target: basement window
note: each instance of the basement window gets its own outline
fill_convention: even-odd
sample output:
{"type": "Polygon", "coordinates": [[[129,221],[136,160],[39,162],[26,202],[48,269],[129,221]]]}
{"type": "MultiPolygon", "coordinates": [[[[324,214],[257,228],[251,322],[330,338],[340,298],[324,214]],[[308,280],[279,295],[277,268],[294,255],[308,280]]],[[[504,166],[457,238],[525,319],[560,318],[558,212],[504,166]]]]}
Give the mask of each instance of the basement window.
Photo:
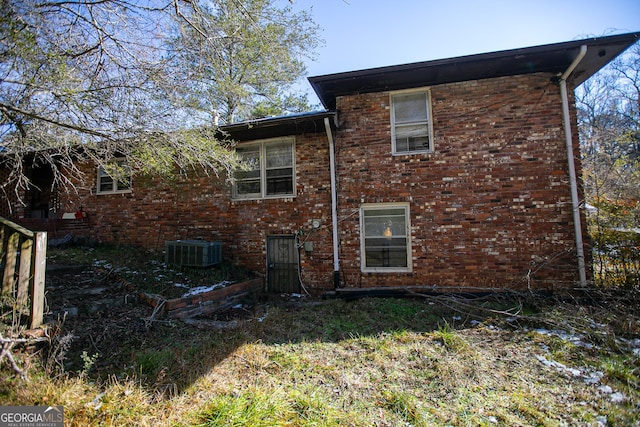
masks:
{"type": "Polygon", "coordinates": [[[361,234],[361,267],[363,272],[408,272],[412,271],[410,258],[411,250],[410,240],[409,209],[409,204],[373,204],[361,206],[360,216],[361,234]]]}
{"type": "Polygon", "coordinates": [[[391,93],[391,122],[392,144],[393,154],[406,154],[432,151],[432,129],[430,91],[426,89],[397,92],[391,93]]]}
{"type": "Polygon", "coordinates": [[[237,199],[252,199],[269,198],[290,197],[295,195],[295,171],[294,164],[295,152],[293,138],[268,140],[257,143],[239,145],[236,149],[237,153],[243,158],[246,168],[236,172],[233,190],[233,197],[237,199]]]}
{"type": "Polygon", "coordinates": [[[127,162],[123,159],[118,159],[109,163],[105,166],[98,167],[97,178],[97,194],[106,194],[131,193],[131,169],[127,162]]]}

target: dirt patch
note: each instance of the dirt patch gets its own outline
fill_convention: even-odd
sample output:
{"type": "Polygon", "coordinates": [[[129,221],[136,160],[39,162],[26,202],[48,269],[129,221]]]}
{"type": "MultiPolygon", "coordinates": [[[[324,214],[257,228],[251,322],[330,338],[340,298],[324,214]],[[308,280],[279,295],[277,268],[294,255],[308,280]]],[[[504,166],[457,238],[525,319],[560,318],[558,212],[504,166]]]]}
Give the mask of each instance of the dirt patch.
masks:
{"type": "Polygon", "coordinates": [[[61,353],[64,370],[76,371],[82,368],[81,353],[109,355],[99,359],[96,363],[95,369],[106,370],[119,366],[128,347],[134,346],[144,340],[147,330],[145,319],[151,315],[153,309],[139,300],[137,290],[110,269],[92,266],[69,266],[55,265],[47,271],[46,288],[47,313],[45,320],[52,324],[60,323],[61,327],[58,338],[70,335],[71,339],[65,348],[53,348],[52,351],[61,353]]]}

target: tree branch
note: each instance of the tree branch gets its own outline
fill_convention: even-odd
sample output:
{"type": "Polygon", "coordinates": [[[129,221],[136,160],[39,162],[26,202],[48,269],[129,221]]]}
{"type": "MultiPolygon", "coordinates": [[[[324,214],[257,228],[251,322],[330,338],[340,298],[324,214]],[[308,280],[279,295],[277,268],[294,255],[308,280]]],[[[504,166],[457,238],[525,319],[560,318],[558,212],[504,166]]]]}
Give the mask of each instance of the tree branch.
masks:
{"type": "Polygon", "coordinates": [[[66,123],[41,116],[3,103],[0,103],[0,107],[3,111],[7,110],[38,120],[64,128],[76,131],[94,136],[110,139],[110,135],[102,132],[97,131],[83,127],[71,124],[66,123]]]}

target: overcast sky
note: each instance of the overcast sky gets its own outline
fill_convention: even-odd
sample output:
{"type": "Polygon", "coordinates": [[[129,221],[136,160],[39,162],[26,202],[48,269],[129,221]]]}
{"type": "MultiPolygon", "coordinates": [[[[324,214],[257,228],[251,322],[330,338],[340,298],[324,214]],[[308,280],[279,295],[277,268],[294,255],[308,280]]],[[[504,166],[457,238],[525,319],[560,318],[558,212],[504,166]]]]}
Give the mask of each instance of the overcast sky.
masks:
{"type": "Polygon", "coordinates": [[[322,28],[322,35],[326,42],[317,52],[317,61],[307,63],[309,77],[326,74],[474,54],[574,40],[588,37],[640,31],[640,0],[403,0],[294,0],[294,9],[310,9],[315,22],[322,28]]]}

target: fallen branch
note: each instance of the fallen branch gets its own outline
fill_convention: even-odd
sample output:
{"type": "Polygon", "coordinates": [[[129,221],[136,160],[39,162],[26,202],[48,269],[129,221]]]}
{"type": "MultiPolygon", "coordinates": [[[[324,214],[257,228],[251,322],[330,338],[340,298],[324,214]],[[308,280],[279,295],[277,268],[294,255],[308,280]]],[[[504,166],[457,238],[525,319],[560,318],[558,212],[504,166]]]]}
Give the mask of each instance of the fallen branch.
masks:
{"type": "Polygon", "coordinates": [[[163,308],[166,301],[165,299],[160,299],[158,303],[155,307],[150,317],[149,318],[144,320],[145,324],[145,328],[148,330],[151,326],[152,324],[155,320],[156,315],[161,312],[163,308]]]}
{"type": "Polygon", "coordinates": [[[15,344],[20,343],[25,343],[30,341],[26,339],[12,339],[4,338],[0,333],[0,342],[1,346],[0,357],[0,365],[5,356],[9,362],[9,363],[15,372],[20,375],[23,380],[28,381],[28,378],[26,372],[18,366],[11,352],[11,350],[15,344]]]}
{"type": "Polygon", "coordinates": [[[452,310],[462,314],[473,316],[472,311],[480,311],[496,315],[508,317],[517,320],[532,322],[540,322],[555,326],[555,324],[547,319],[537,316],[533,316],[520,314],[522,311],[522,304],[520,301],[517,306],[507,310],[499,310],[483,307],[476,304],[466,303],[457,298],[453,298],[449,295],[430,295],[418,292],[407,290],[407,294],[418,297],[434,301],[452,310]]]}

